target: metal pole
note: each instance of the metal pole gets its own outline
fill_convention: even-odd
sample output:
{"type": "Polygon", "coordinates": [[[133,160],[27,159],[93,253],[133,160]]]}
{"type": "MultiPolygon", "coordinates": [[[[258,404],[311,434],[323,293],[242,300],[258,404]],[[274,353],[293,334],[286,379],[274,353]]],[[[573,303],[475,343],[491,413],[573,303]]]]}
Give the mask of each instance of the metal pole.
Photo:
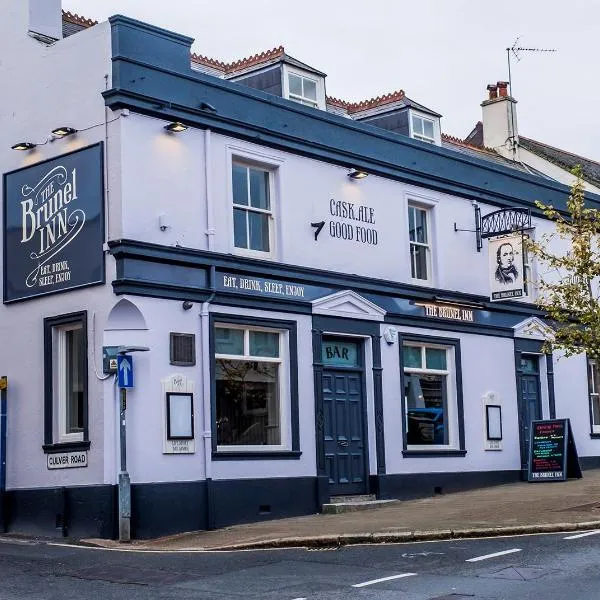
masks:
{"type": "Polygon", "coordinates": [[[131,495],[130,478],[127,472],[126,455],[126,409],[127,397],[125,388],[120,388],[120,465],[118,494],[119,508],[119,542],[130,542],[131,538],[130,524],[131,516],[131,495]]]}
{"type": "Polygon", "coordinates": [[[5,533],[6,527],[4,505],[4,500],[6,484],[6,448],[7,426],[7,376],[0,377],[0,532],[5,533]]]}

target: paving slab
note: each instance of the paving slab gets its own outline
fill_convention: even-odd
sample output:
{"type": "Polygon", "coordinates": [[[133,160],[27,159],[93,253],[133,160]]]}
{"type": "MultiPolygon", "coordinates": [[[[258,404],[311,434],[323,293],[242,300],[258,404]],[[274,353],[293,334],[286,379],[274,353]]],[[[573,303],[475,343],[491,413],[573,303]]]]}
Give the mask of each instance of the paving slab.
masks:
{"type": "MultiPolygon", "coordinates": [[[[391,543],[423,539],[427,540],[583,530],[600,528],[600,469],[586,470],[582,479],[563,482],[515,483],[480,489],[392,503],[367,511],[336,514],[319,514],[239,525],[212,531],[191,532],[152,540],[136,540],[125,546],[139,550],[219,550],[251,548],[306,546],[322,547],[361,543],[391,543]]],[[[89,539],[84,542],[109,547],[124,547],[118,541],[89,539]]]]}

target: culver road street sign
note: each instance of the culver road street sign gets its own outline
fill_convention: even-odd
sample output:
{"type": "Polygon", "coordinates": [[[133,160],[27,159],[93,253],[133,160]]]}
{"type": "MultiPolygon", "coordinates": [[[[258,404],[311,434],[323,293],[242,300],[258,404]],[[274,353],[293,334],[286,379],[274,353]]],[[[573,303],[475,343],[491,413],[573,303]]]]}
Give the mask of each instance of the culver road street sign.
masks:
{"type": "Polygon", "coordinates": [[[128,355],[117,355],[118,386],[121,388],[133,388],[134,384],[133,361],[132,356],[128,355]]]}

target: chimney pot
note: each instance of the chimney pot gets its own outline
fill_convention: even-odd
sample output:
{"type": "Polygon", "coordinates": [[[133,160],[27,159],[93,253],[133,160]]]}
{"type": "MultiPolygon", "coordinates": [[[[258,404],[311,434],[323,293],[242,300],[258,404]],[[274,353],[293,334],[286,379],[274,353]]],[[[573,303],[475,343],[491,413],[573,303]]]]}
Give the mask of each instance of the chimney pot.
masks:
{"type": "Polygon", "coordinates": [[[499,96],[502,97],[507,97],[508,95],[507,89],[508,85],[508,82],[504,81],[499,81],[498,80],[497,85],[499,92],[499,96]]]}
{"type": "Polygon", "coordinates": [[[488,84],[487,88],[489,95],[489,100],[494,99],[498,97],[497,92],[497,85],[492,84],[488,84]]]}

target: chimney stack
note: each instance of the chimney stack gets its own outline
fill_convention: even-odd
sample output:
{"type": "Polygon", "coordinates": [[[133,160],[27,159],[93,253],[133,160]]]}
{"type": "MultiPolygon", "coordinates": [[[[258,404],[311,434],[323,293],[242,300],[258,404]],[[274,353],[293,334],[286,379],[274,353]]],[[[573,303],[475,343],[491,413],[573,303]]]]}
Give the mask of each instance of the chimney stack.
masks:
{"type": "Polygon", "coordinates": [[[39,34],[49,38],[57,40],[62,38],[62,0],[28,0],[29,6],[29,14],[28,29],[30,33],[39,34]]]}
{"type": "Polygon", "coordinates": [[[516,113],[516,101],[508,93],[508,81],[499,81],[495,84],[487,85],[488,98],[482,102],[483,144],[487,147],[492,148],[502,155],[512,160],[518,160],[518,131],[516,113]]]}

